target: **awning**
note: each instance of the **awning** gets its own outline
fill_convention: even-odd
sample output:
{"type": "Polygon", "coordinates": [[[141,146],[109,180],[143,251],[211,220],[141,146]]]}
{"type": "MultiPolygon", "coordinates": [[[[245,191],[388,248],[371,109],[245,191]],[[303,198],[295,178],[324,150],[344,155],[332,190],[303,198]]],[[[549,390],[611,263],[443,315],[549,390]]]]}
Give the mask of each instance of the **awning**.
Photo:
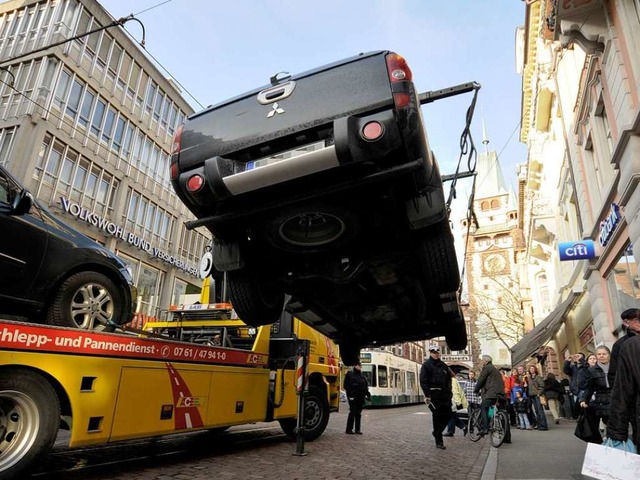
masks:
{"type": "Polygon", "coordinates": [[[556,334],[563,322],[566,312],[575,302],[580,294],[573,293],[550,313],[544,320],[523,336],[523,338],[515,345],[511,348],[512,358],[512,364],[514,367],[524,361],[538,350],[556,334]]]}

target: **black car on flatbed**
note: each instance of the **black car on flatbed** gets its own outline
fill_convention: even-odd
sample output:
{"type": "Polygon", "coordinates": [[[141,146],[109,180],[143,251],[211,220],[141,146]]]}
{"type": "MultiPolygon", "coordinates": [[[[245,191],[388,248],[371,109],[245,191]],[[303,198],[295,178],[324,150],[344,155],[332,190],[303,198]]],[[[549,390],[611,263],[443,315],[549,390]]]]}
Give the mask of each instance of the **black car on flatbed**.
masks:
{"type": "Polygon", "coordinates": [[[354,364],[360,347],[445,336],[453,351],[466,348],[466,327],[457,299],[460,277],[441,176],[434,156],[429,148],[411,72],[404,58],[394,52],[378,51],[352,57],[294,76],[280,74],[271,78],[271,84],[209,108],[188,118],[174,139],[170,172],[174,190],[197,218],[190,226],[205,226],[213,233],[213,264],[218,271],[227,272],[231,299],[239,316],[250,325],[270,324],[279,317],[287,295],[286,309],[340,343],[344,363],[354,364]]]}

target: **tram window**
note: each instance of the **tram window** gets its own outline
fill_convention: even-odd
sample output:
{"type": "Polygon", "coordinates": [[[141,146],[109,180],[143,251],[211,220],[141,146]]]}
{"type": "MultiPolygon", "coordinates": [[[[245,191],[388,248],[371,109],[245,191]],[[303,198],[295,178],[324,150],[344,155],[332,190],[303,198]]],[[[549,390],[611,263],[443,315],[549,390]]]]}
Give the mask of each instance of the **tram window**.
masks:
{"type": "Polygon", "coordinates": [[[369,387],[375,387],[377,386],[376,377],[376,366],[374,365],[366,365],[366,364],[362,366],[362,373],[366,379],[368,383],[369,387]]]}
{"type": "Polygon", "coordinates": [[[416,387],[416,376],[414,372],[406,372],[407,376],[407,384],[409,389],[415,389],[416,387]]]}
{"type": "Polygon", "coordinates": [[[390,368],[390,380],[391,388],[401,388],[401,381],[400,374],[401,374],[400,370],[394,368],[390,368]]]}
{"type": "Polygon", "coordinates": [[[388,380],[387,367],[385,366],[379,366],[378,371],[378,386],[381,388],[387,388],[388,386],[388,380]]]}

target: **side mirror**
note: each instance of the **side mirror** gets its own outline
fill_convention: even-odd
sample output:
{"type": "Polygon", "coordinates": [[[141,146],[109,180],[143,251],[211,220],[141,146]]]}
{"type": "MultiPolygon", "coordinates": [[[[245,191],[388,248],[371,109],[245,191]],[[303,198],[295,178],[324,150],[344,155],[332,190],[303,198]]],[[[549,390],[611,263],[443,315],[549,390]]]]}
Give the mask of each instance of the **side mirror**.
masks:
{"type": "Polygon", "coordinates": [[[33,197],[30,192],[25,189],[23,189],[14,199],[12,203],[12,213],[15,215],[23,215],[30,212],[33,202],[33,197]]]}

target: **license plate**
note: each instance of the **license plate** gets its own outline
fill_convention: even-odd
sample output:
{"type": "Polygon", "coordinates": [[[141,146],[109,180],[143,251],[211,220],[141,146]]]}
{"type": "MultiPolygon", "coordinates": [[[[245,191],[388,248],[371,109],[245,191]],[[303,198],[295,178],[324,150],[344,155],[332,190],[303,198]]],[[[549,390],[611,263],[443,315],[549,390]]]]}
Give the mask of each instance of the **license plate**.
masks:
{"type": "Polygon", "coordinates": [[[280,153],[276,155],[248,162],[245,165],[245,171],[253,170],[262,167],[300,156],[325,147],[325,141],[324,140],[288,151],[280,153]]]}

